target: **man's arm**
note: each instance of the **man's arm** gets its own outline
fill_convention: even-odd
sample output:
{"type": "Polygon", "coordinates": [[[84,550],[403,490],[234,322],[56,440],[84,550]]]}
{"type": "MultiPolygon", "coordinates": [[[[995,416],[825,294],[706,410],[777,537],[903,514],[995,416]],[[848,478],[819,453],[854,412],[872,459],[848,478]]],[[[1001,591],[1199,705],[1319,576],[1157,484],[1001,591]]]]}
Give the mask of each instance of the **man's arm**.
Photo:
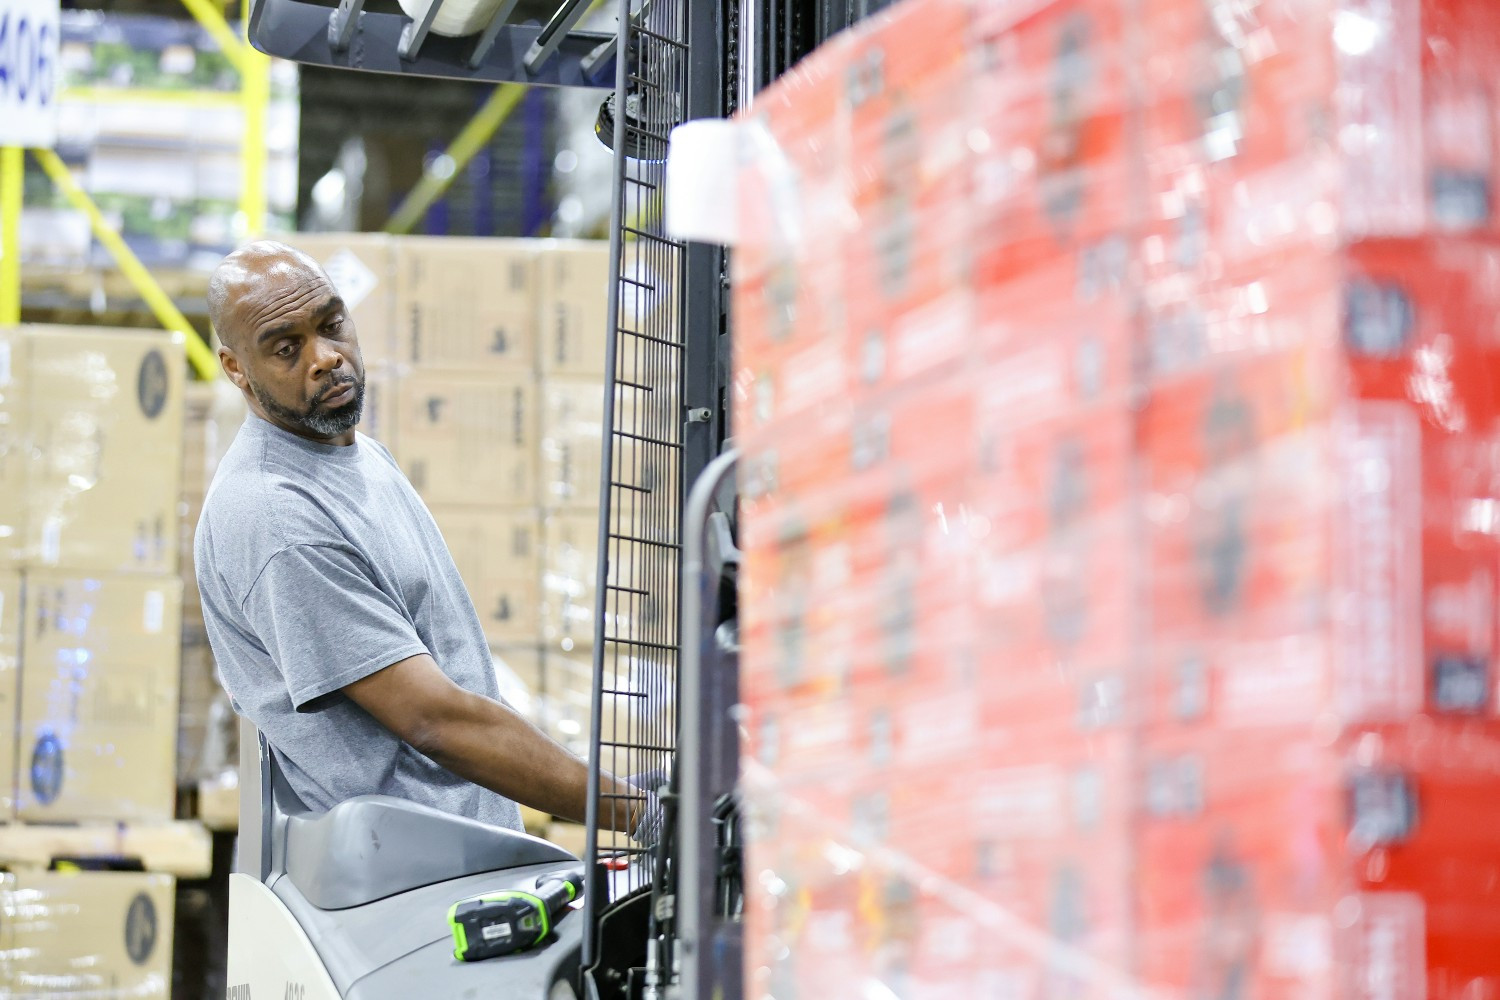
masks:
{"type": "MultiPolygon", "coordinates": [[[[430,655],[423,653],[400,661],[344,687],[343,692],[391,732],[446,769],[510,799],[554,815],[583,822],[587,804],[587,766],[520,715],[503,704],[462,688],[440,670],[430,655]]],[[[601,776],[600,826],[631,834],[639,820],[646,799],[639,790],[606,773],[601,776]],[[628,794],[630,800],[602,797],[628,794]]]]}

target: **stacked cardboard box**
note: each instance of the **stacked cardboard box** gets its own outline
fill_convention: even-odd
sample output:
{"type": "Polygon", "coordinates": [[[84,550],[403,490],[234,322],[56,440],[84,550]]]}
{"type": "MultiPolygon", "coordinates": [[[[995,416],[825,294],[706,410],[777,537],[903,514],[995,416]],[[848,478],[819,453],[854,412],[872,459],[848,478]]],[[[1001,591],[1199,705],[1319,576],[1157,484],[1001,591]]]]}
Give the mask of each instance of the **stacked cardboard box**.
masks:
{"type": "MultiPolygon", "coordinates": [[[[673,604],[660,599],[662,583],[675,578],[675,551],[666,537],[647,537],[673,521],[680,493],[671,446],[652,442],[677,440],[680,417],[659,400],[639,373],[673,369],[677,351],[625,332],[618,339],[613,400],[605,380],[609,257],[603,244],[553,243],[540,255],[543,303],[542,317],[540,479],[543,508],[542,626],[547,684],[544,713],[556,733],[581,752],[586,751],[590,724],[600,539],[600,503],[607,425],[626,432],[609,438],[612,521],[603,536],[615,575],[615,587],[604,594],[605,645],[600,652],[606,679],[600,721],[605,742],[641,742],[659,707],[643,696],[660,666],[662,651],[675,642],[673,604]]],[[[635,294],[621,304],[623,329],[647,333],[656,311],[665,308],[652,289],[629,286],[635,294]]],[[[637,766],[620,751],[614,767],[637,766]]]]}
{"type": "Polygon", "coordinates": [[[172,938],[175,902],[171,875],[92,871],[0,874],[0,911],[7,917],[0,931],[0,995],[31,997],[167,998],[172,994],[172,938]]]}
{"type": "MultiPolygon", "coordinates": [[[[172,820],[176,804],[175,764],[182,584],[177,575],[185,364],[180,336],[131,330],[24,327],[0,331],[0,528],[0,708],[8,719],[3,756],[3,820],[30,823],[156,824],[172,820]]],[[[167,996],[170,991],[173,879],[166,875],[24,873],[0,875],[0,993],[11,995],[167,996]]]]}
{"type": "Polygon", "coordinates": [[[399,379],[396,395],[396,457],[427,504],[449,544],[492,644],[536,642],[540,553],[536,453],[538,410],[536,373],[537,261],[530,242],[515,240],[410,240],[394,243],[394,357],[399,379]]]}
{"type": "Polygon", "coordinates": [[[204,623],[196,578],[193,543],[206,492],[220,461],[245,417],[246,407],[240,391],[222,379],[210,383],[190,382],[185,389],[179,571],[183,586],[179,707],[177,734],[177,778],[179,786],[192,787],[238,764],[223,730],[233,714],[218,678],[204,623]]]}
{"type": "Polygon", "coordinates": [[[184,371],[180,337],[137,331],[24,327],[0,334],[4,423],[15,446],[7,449],[3,495],[7,498],[4,569],[19,574],[21,589],[5,631],[22,642],[15,721],[17,759],[6,773],[6,788],[13,788],[15,815],[27,821],[170,820],[174,814],[173,733],[178,701],[178,649],[181,585],[176,576],[184,371]]]}
{"type": "Polygon", "coordinates": [[[898,996],[1173,993],[1324,997],[1464,997],[1496,980],[1495,843],[1477,809],[1500,788],[1494,516],[1500,493],[1499,234],[1493,198],[1497,7],[1472,0],[1236,4],[1148,0],[1134,19],[1106,2],[910,0],[808,59],[746,112],[777,149],[744,177],[746,241],[734,254],[737,414],[746,463],[743,679],[752,735],[748,966],[756,992],[847,995],[850,983],[876,981],[898,996]]]}

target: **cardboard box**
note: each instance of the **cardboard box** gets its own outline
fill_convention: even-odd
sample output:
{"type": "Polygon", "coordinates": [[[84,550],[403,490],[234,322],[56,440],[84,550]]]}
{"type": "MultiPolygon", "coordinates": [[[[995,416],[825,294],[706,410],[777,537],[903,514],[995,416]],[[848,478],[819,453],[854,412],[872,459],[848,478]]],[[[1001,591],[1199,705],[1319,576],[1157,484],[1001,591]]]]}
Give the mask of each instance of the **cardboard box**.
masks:
{"type": "Polygon", "coordinates": [[[30,480],[31,454],[28,391],[30,379],[26,377],[27,347],[21,328],[0,329],[0,565],[17,565],[26,555],[27,508],[30,480]]]}
{"type": "Polygon", "coordinates": [[[194,561],[194,539],[207,490],[220,461],[244,420],[247,410],[242,393],[225,379],[217,379],[212,382],[189,382],[185,388],[182,480],[182,498],[179,505],[180,525],[179,572],[184,588],[184,621],[201,623],[202,615],[194,561]]]}
{"type": "Polygon", "coordinates": [[[181,633],[178,718],[176,748],[176,778],[179,787],[188,787],[196,784],[204,771],[204,756],[213,720],[214,703],[224,694],[216,675],[216,664],[206,633],[199,622],[190,622],[185,619],[181,633]]]}
{"type": "Polygon", "coordinates": [[[574,375],[602,380],[605,375],[605,346],[608,333],[608,295],[611,280],[608,243],[601,241],[559,241],[542,242],[537,260],[540,284],[539,304],[540,320],[540,368],[546,374],[574,375]]]}
{"type": "Polygon", "coordinates": [[[992,35],[981,26],[971,44],[977,68],[972,111],[984,140],[971,160],[975,222],[973,231],[976,281],[990,285],[1057,254],[1072,253],[1126,230],[1136,201],[1127,124],[1132,120],[1129,51],[1126,45],[1126,18],[1117,4],[1095,0],[1062,0],[1037,6],[1038,12],[1007,31],[992,35]]]}
{"type": "Polygon", "coordinates": [[[83,820],[170,820],[174,814],[180,641],[181,583],[174,577],[131,575],[84,577],[49,571],[29,571],[25,577],[26,592],[18,756],[22,777],[18,791],[18,817],[27,821],[60,822],[83,820]]]}
{"type": "Polygon", "coordinates": [[[430,505],[537,506],[537,405],[535,384],[530,377],[442,373],[423,370],[402,378],[398,394],[400,464],[417,490],[430,505]]]}
{"type": "Polygon", "coordinates": [[[1134,22],[1107,0],[995,0],[959,11],[944,0],[920,1],[866,20],[761,94],[745,125],[763,133],[735,262],[737,442],[743,449],[741,680],[750,737],[744,779],[752,822],[746,940],[758,992],[834,996],[867,977],[903,996],[1119,996],[1139,991],[1208,996],[1458,998],[1496,977],[1495,836],[1480,804],[1500,786],[1496,625],[1500,260],[1493,239],[1389,236],[1487,228],[1495,211],[1495,5],[1441,0],[1251,4],[1148,0],[1134,22]],[[958,75],[943,60],[962,36],[971,63],[958,75]]]}
{"type": "Polygon", "coordinates": [[[542,621],[544,639],[550,647],[566,652],[591,647],[595,639],[594,615],[597,580],[598,514],[548,512],[543,525],[542,621]]]}
{"type": "Polygon", "coordinates": [[[1203,16],[1201,6],[1182,0],[1150,0],[1140,12],[1142,29],[1152,41],[1152,59],[1143,60],[1144,144],[1151,173],[1190,180],[1207,211],[1198,218],[1220,259],[1268,258],[1317,230],[1335,229],[1350,239],[1438,232],[1494,232],[1500,220],[1497,198],[1495,59],[1500,12],[1491,4],[1429,0],[1401,0],[1376,7],[1321,0],[1303,9],[1271,4],[1224,19],[1203,16]],[[1243,39],[1258,38],[1256,52],[1247,52],[1243,39]],[[1358,39],[1347,33],[1357,23],[1358,39]]]}
{"type": "Polygon", "coordinates": [[[0,965],[0,992],[13,997],[86,997],[92,1000],[129,1000],[171,997],[175,890],[174,878],[162,873],[90,872],[32,872],[0,874],[0,905],[8,917],[0,931],[0,946],[8,960],[0,965]]]}
{"type": "MultiPolygon", "coordinates": [[[[599,520],[598,513],[547,511],[543,527],[543,638],[552,649],[567,653],[594,644],[599,520]]],[[[675,552],[669,544],[660,544],[644,538],[633,542],[624,537],[629,530],[645,532],[641,527],[630,528],[629,511],[615,510],[611,533],[611,588],[605,604],[605,636],[669,644],[676,641],[671,633],[675,620],[675,552]]],[[[638,655],[639,651],[622,650],[622,656],[638,655]]]]}
{"type": "Polygon", "coordinates": [[[395,364],[385,363],[375,364],[367,363],[365,370],[365,385],[359,431],[385,445],[399,462],[402,454],[397,412],[400,382],[399,371],[395,364]]]}
{"type": "Polygon", "coordinates": [[[1186,987],[1191,974],[1214,990],[1230,979],[1263,996],[1307,990],[1316,994],[1413,998],[1462,996],[1463,984],[1495,975],[1497,960],[1490,942],[1498,928],[1488,881],[1495,871],[1494,833],[1480,818],[1496,781],[1494,737],[1468,725],[1439,722],[1419,735],[1396,727],[1358,732],[1332,745],[1301,725],[1245,728],[1213,710],[1199,719],[1158,720],[1148,727],[1142,746],[1142,813],[1138,825],[1141,971],[1148,982],[1165,989],[1186,987]],[[1339,981],[1358,984],[1354,992],[1339,994],[1339,981]]]}
{"type": "Polygon", "coordinates": [[[541,518],[537,509],[499,509],[433,505],[430,510],[448,546],[491,644],[536,641],[540,634],[539,593],[541,570],[541,518]]]}
{"type": "Polygon", "coordinates": [[[536,364],[537,270],[532,240],[403,237],[395,241],[396,293],[396,361],[402,366],[494,373],[531,372],[536,364]]]}
{"type": "MultiPolygon", "coordinates": [[[[541,383],[542,413],[540,448],[541,497],[545,506],[555,509],[597,509],[599,500],[605,439],[604,417],[606,389],[600,381],[554,377],[541,383]]],[[[611,479],[618,495],[623,490],[631,495],[616,500],[637,508],[658,498],[674,497],[677,486],[675,449],[657,442],[677,442],[681,436],[680,424],[669,408],[654,404],[652,393],[621,383],[616,387],[614,425],[624,433],[609,436],[612,460],[611,479]]]]}
{"type": "Polygon", "coordinates": [[[1203,331],[1222,350],[1161,369],[1141,416],[1139,438],[1148,502],[1152,631],[1164,643],[1269,640],[1276,635],[1319,635],[1329,646],[1321,673],[1304,682],[1337,685],[1340,712],[1348,719],[1408,718],[1419,712],[1495,715],[1494,567],[1499,550],[1482,516],[1497,483],[1496,398],[1489,376],[1499,343],[1493,318],[1500,303],[1500,249],[1480,241],[1444,239],[1365,241],[1338,255],[1315,255],[1214,294],[1229,304],[1252,291],[1260,310],[1241,323],[1221,318],[1203,331]],[[1436,355],[1450,372],[1440,393],[1420,388],[1436,355]],[[1248,346],[1293,330],[1299,340],[1285,351],[1248,346]],[[1337,595],[1339,612],[1327,608],[1330,592],[1337,595]]]}
{"type": "Polygon", "coordinates": [[[601,467],[604,441],[604,406],[606,390],[601,380],[569,380],[548,378],[541,385],[542,407],[540,447],[541,465],[541,494],[544,505],[551,508],[579,507],[598,508],[601,467]]]}
{"type": "MultiPolygon", "coordinates": [[[[11,343],[9,371],[0,370],[4,378],[26,380],[28,397],[24,409],[26,451],[24,523],[13,537],[22,540],[11,552],[29,565],[104,572],[176,572],[179,548],[178,510],[182,456],[184,365],[181,335],[132,330],[27,326],[11,343]]],[[[12,397],[6,396],[7,422],[18,425],[12,397]]],[[[8,494],[19,469],[5,470],[8,494]]]]}
{"type": "MultiPolygon", "coordinates": [[[[13,732],[18,720],[18,692],[23,606],[23,593],[20,573],[0,571],[0,718],[5,721],[5,734],[13,732]]],[[[16,781],[15,740],[7,737],[0,740],[0,821],[8,820],[13,816],[16,803],[16,781]]]]}
{"type": "MultiPolygon", "coordinates": [[[[616,279],[609,271],[608,244],[594,241],[550,241],[539,244],[540,370],[546,375],[565,375],[602,380],[607,375],[608,293],[616,279]]],[[[680,253],[658,253],[644,241],[627,243],[622,252],[620,291],[620,329],[616,338],[615,374],[622,379],[638,381],[645,372],[670,377],[680,365],[682,351],[676,321],[678,304],[680,253]]]]}

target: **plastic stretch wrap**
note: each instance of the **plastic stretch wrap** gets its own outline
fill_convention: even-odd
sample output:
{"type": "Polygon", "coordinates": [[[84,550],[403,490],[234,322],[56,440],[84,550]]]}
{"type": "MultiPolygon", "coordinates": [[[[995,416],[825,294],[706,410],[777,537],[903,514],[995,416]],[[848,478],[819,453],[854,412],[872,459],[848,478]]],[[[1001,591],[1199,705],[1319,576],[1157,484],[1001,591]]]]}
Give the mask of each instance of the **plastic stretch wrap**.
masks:
{"type": "Polygon", "coordinates": [[[744,778],[751,814],[747,962],[752,996],[1130,996],[1460,998],[1500,992],[1499,843],[1484,812],[1500,790],[1496,611],[1500,542],[1500,248],[1493,193],[1500,8],[1484,1],[1142,0],[1133,3],[910,0],[822,48],[748,108],[734,280],[736,436],[745,451],[742,683],[751,740],[744,778]]]}

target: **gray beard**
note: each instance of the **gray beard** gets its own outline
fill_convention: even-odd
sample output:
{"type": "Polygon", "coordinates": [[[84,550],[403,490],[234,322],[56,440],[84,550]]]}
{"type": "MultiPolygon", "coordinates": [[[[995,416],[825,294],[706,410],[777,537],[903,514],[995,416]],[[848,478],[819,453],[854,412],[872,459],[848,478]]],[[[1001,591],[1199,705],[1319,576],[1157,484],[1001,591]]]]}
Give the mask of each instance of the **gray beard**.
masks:
{"type": "Polygon", "coordinates": [[[335,409],[327,410],[315,406],[306,411],[299,411],[282,405],[261,390],[254,381],[250,379],[249,383],[252,393],[265,411],[288,426],[298,428],[318,438],[332,438],[347,432],[357,425],[361,417],[365,388],[362,381],[357,384],[354,398],[348,403],[335,409]]]}

